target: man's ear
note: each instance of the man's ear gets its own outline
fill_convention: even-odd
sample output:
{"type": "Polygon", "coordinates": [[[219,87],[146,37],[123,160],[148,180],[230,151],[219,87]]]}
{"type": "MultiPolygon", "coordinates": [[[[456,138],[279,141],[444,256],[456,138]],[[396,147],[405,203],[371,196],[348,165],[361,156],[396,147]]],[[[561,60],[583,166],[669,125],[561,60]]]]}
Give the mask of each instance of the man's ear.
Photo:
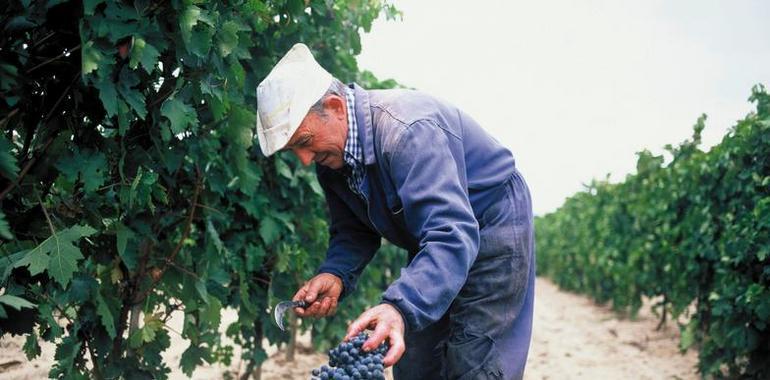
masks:
{"type": "Polygon", "coordinates": [[[332,115],[338,119],[346,119],[346,101],[343,97],[336,95],[332,95],[327,97],[324,101],[324,107],[328,114],[332,115]]]}

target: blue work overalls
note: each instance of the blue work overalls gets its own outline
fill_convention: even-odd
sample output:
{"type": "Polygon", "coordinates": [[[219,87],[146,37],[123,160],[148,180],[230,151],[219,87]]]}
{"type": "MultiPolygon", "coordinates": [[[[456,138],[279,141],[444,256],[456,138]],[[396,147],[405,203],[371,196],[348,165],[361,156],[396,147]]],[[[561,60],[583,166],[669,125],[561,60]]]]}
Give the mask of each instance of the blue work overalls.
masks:
{"type": "Polygon", "coordinates": [[[535,273],[533,222],[530,195],[526,184],[516,168],[512,154],[463,112],[449,104],[420,92],[409,90],[366,90],[352,84],[355,96],[355,112],[360,142],[364,152],[365,176],[357,194],[351,190],[343,173],[317,165],[318,178],[324,190],[331,215],[330,242],[326,259],[318,271],[339,275],[344,285],[343,297],[353,291],[358,276],[377,250],[382,237],[409,251],[409,262],[399,277],[383,294],[382,301],[393,305],[401,312],[406,324],[406,352],[394,369],[395,379],[517,379],[522,377],[531,338],[535,273]]]}

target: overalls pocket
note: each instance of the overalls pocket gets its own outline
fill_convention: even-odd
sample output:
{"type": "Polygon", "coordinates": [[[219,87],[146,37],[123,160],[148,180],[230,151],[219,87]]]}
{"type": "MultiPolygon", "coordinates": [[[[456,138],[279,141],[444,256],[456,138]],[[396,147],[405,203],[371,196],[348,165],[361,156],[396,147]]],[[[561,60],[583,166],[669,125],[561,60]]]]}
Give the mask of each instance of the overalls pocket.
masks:
{"type": "Polygon", "coordinates": [[[503,374],[500,361],[500,356],[493,339],[487,335],[466,329],[459,333],[454,334],[445,344],[446,358],[442,372],[442,379],[472,380],[503,379],[503,374]]]}

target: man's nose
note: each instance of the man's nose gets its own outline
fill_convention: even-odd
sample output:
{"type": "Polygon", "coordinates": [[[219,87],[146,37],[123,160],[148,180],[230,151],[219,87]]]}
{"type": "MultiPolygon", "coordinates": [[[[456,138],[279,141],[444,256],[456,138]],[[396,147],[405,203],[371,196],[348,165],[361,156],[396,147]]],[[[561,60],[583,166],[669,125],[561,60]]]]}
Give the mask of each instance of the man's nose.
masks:
{"type": "Polygon", "coordinates": [[[306,149],[300,149],[297,148],[293,149],[294,154],[298,157],[303,165],[306,166],[310,165],[313,159],[314,155],[314,153],[306,149]]]}

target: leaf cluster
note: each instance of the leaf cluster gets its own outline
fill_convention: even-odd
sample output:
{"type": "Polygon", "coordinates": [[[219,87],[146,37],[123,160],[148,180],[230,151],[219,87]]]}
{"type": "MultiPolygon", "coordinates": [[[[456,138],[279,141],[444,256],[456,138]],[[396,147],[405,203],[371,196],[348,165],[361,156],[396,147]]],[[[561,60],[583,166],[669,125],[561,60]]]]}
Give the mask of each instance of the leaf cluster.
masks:
{"type": "Polygon", "coordinates": [[[308,44],[324,66],[343,80],[377,81],[371,74],[359,73],[355,58],[360,51],[360,35],[382,13],[393,18],[399,12],[377,0],[249,0],[227,1],[187,0],[113,0],[53,1],[13,0],[0,7],[0,237],[0,288],[0,333],[29,334],[25,350],[31,358],[39,353],[38,338],[58,344],[51,378],[167,378],[170,365],[178,365],[189,375],[203,362],[230,362],[233,350],[218,333],[223,308],[237,309],[239,320],[226,328],[230,338],[242,348],[242,359],[251,370],[264,360],[263,339],[279,343],[285,340],[272,325],[267,311],[275,296],[283,297],[311,274],[308,269],[319,261],[328,241],[325,205],[315,175],[292,157],[280,154],[266,159],[255,143],[256,85],[296,41],[308,44]],[[178,363],[165,363],[160,354],[171,345],[167,321],[176,312],[185,320],[180,335],[190,343],[178,363]]]}

